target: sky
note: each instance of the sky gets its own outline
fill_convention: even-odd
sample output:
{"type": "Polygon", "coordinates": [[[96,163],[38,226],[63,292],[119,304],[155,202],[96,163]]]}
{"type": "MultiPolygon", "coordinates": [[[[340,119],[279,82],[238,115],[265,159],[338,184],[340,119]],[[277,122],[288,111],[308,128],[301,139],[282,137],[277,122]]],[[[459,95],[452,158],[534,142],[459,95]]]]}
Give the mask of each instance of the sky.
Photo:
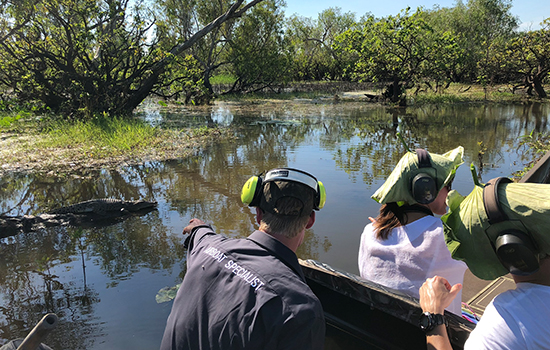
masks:
{"type": "MultiPolygon", "coordinates": [[[[384,1],[354,0],[335,1],[323,0],[286,0],[287,6],[285,12],[287,16],[294,14],[315,19],[320,12],[331,7],[339,7],[343,13],[350,12],[356,13],[357,20],[366,13],[370,12],[376,17],[384,17],[390,15],[396,15],[403,9],[410,7],[413,11],[420,7],[427,9],[433,9],[434,5],[439,5],[440,8],[448,7],[452,7],[456,4],[456,0],[388,0],[384,1]]],[[[518,16],[521,23],[519,30],[536,30],[541,28],[540,23],[546,18],[550,17],[550,1],[546,0],[513,0],[511,12],[514,16],[518,16]]],[[[467,0],[463,0],[463,3],[467,3],[467,0]]]]}

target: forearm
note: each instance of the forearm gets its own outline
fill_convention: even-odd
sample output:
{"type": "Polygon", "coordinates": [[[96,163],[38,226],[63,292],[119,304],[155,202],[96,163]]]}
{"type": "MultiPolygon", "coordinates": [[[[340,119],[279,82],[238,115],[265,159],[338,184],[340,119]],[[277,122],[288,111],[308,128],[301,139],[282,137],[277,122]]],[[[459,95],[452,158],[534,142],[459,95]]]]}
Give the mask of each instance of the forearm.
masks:
{"type": "Polygon", "coordinates": [[[439,325],[430,332],[426,333],[427,345],[428,350],[432,349],[437,350],[453,350],[449,340],[445,325],[439,325]]]}
{"type": "Polygon", "coordinates": [[[426,280],[419,290],[420,298],[420,305],[424,314],[420,316],[421,326],[427,331],[426,336],[428,349],[446,350],[453,350],[447,333],[446,326],[447,323],[444,317],[445,308],[448,307],[451,302],[462,288],[461,283],[451,286],[447,280],[438,276],[426,280]]]}

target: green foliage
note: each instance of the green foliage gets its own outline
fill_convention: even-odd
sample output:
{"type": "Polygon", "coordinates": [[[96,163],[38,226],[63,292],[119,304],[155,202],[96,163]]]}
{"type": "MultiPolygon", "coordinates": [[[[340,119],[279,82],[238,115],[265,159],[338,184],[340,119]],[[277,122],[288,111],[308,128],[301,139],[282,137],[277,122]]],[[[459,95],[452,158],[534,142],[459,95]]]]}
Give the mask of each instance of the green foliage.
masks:
{"type": "Polygon", "coordinates": [[[431,12],[429,18],[430,23],[439,31],[449,31],[455,35],[457,43],[463,52],[453,73],[453,80],[467,82],[481,82],[488,84],[499,82],[496,74],[495,67],[490,64],[489,60],[496,51],[498,44],[509,37],[517,27],[518,21],[510,12],[512,5],[511,0],[470,0],[465,3],[457,2],[455,7],[447,9],[441,9],[431,12]]]}
{"type": "Polygon", "coordinates": [[[348,31],[339,37],[337,45],[340,52],[347,52],[355,55],[356,59],[349,68],[353,78],[360,81],[388,82],[392,85],[388,89],[387,97],[393,102],[397,102],[402,99],[403,87],[418,83],[424,80],[435,80],[439,86],[441,82],[450,80],[452,68],[457,64],[456,60],[460,55],[460,49],[456,44],[454,36],[449,32],[438,32],[433,29],[426,20],[426,13],[419,8],[415,13],[409,14],[407,10],[396,16],[390,16],[380,20],[370,17],[365,20],[362,28],[348,31]]]}
{"type": "Polygon", "coordinates": [[[155,89],[153,93],[164,98],[169,99],[173,98],[177,101],[183,95],[185,104],[204,104],[210,102],[211,96],[205,87],[203,77],[203,72],[197,60],[191,55],[185,56],[176,56],[167,67],[167,71],[162,77],[159,88],[155,89]]]}
{"type": "MultiPolygon", "coordinates": [[[[406,94],[413,93],[415,101],[439,100],[451,102],[450,96],[431,96],[441,94],[454,82],[483,84],[486,99],[490,98],[492,86],[505,83],[526,88],[528,94],[543,98],[547,97],[543,87],[549,76],[549,25],[546,21],[541,30],[516,34],[518,19],[511,14],[512,0],[479,0],[459,1],[451,8],[418,9],[412,14],[408,8],[393,16],[375,18],[369,14],[357,21],[353,13],[343,13],[338,6],[321,11],[316,19],[297,16],[284,17],[284,0],[207,0],[203,1],[191,0],[22,0],[0,2],[0,110],[13,111],[24,105],[26,110],[51,111],[70,119],[91,118],[97,115],[127,116],[150,94],[191,104],[208,103],[214,96],[213,84],[233,85],[226,93],[268,90],[279,92],[290,80],[301,81],[347,80],[376,82],[385,87],[384,96],[393,103],[406,102],[406,94]],[[240,10],[247,4],[253,4],[251,10],[234,13],[223,21],[202,31],[209,24],[227,10],[234,2],[240,10]],[[423,91],[430,96],[416,95],[423,91]]],[[[13,124],[6,119],[1,124],[13,124]]]]}
{"type": "Polygon", "coordinates": [[[550,149],[550,133],[545,133],[535,132],[535,129],[529,134],[521,137],[520,145],[523,149],[521,156],[523,160],[528,160],[528,162],[524,169],[515,173],[514,172],[514,176],[520,178],[526,174],[550,149]]]}
{"type": "Polygon", "coordinates": [[[155,298],[156,302],[160,304],[161,303],[167,302],[173,300],[176,296],[178,291],[181,284],[178,284],[172,287],[165,287],[159,290],[155,298]]]}
{"type": "Polygon", "coordinates": [[[289,18],[287,22],[287,29],[285,35],[290,39],[293,60],[292,73],[292,78],[299,81],[306,80],[341,80],[344,76],[345,58],[347,57],[340,52],[335,51],[333,45],[338,36],[356,25],[355,16],[352,12],[345,13],[341,13],[341,8],[330,8],[321,12],[316,21],[309,18],[294,15],[289,18]]]}
{"type": "Polygon", "coordinates": [[[236,79],[233,75],[229,74],[218,74],[214,76],[213,75],[210,81],[212,85],[217,84],[231,84],[235,83],[236,79]]]}
{"type": "Polygon", "coordinates": [[[147,52],[145,48],[148,25],[143,18],[143,9],[136,8],[133,16],[128,16],[126,9],[128,0],[122,1],[103,2],[98,0],[55,0],[53,1],[37,1],[29,7],[26,2],[20,3],[14,2],[9,8],[12,22],[8,36],[2,43],[4,50],[0,50],[0,73],[18,98],[29,101],[37,100],[56,113],[90,118],[93,114],[106,112],[111,114],[128,112],[128,106],[124,105],[132,93],[149,74],[146,68],[162,57],[154,50],[147,52]]]}
{"type": "Polygon", "coordinates": [[[0,30],[2,37],[0,55],[0,84],[19,98],[26,101],[40,101],[54,112],[72,118],[91,118],[98,114],[106,113],[111,116],[128,116],[152,92],[175,94],[185,90],[186,101],[193,103],[205,99],[204,86],[208,91],[208,75],[212,67],[203,65],[198,56],[194,56],[195,61],[190,60],[184,52],[210,33],[244,14],[246,10],[263,0],[237,0],[230,3],[216,1],[209,16],[216,19],[211,23],[200,21],[198,26],[188,26],[195,18],[178,18],[178,23],[187,23],[176,36],[176,31],[170,31],[170,21],[184,14],[186,9],[196,5],[192,2],[182,9],[177,6],[185,1],[158,1],[159,5],[174,15],[156,26],[156,17],[149,2],[144,0],[30,0],[9,2],[4,8],[0,30]],[[200,66],[202,78],[197,78],[197,70],[200,66]]]}
{"type": "Polygon", "coordinates": [[[412,99],[415,105],[426,104],[448,104],[466,102],[471,102],[471,99],[467,97],[463,97],[458,95],[445,93],[429,93],[425,94],[420,94],[415,96],[412,99]]]}
{"type": "Polygon", "coordinates": [[[519,81],[516,87],[526,87],[528,95],[536,94],[539,98],[546,98],[547,94],[542,85],[548,80],[550,71],[550,30],[550,18],[543,22],[543,26],[540,30],[521,33],[518,34],[511,39],[501,44],[497,53],[491,57],[490,61],[500,72],[511,80],[519,81]]]}
{"type": "MultiPolygon", "coordinates": [[[[195,32],[217,18],[224,9],[230,6],[230,2],[226,0],[221,1],[213,0],[198,1],[194,0],[156,0],[159,10],[157,14],[157,31],[160,44],[165,50],[169,50],[179,40],[187,40],[195,32]]],[[[230,63],[223,60],[226,53],[227,39],[230,35],[235,21],[231,20],[214,29],[189,49],[184,55],[191,55],[200,70],[201,89],[206,89],[206,96],[205,101],[207,101],[213,93],[211,77],[221,67],[230,63]]],[[[197,72],[193,71],[190,75],[196,76],[197,72]]]]}
{"type": "Polygon", "coordinates": [[[29,119],[33,116],[33,113],[23,110],[15,110],[13,111],[0,113],[0,130],[9,131],[17,131],[26,126],[23,124],[28,124],[29,119]]]}
{"type": "Polygon", "coordinates": [[[7,128],[11,126],[15,123],[20,119],[21,119],[21,115],[17,114],[19,115],[11,116],[0,116],[0,128],[7,128]]]}
{"type": "Polygon", "coordinates": [[[537,133],[536,134],[534,130],[529,134],[521,137],[520,146],[524,146],[528,149],[531,154],[543,154],[550,150],[550,134],[546,133],[537,133]]]}
{"type": "Polygon", "coordinates": [[[274,85],[288,81],[288,68],[290,61],[290,55],[287,49],[288,45],[287,40],[283,35],[282,27],[284,14],[281,10],[281,0],[267,0],[255,7],[246,17],[241,19],[235,29],[229,42],[230,48],[226,57],[231,63],[230,73],[237,78],[232,91],[257,91],[267,87],[274,88],[274,85]]]}
{"type": "Polygon", "coordinates": [[[328,97],[327,96],[326,92],[311,91],[309,92],[277,92],[275,95],[271,92],[263,92],[260,91],[256,92],[251,92],[244,94],[239,92],[237,93],[229,93],[221,95],[217,99],[221,101],[248,101],[254,103],[258,103],[262,101],[275,99],[278,100],[310,99],[316,99],[324,97],[328,97]]]}

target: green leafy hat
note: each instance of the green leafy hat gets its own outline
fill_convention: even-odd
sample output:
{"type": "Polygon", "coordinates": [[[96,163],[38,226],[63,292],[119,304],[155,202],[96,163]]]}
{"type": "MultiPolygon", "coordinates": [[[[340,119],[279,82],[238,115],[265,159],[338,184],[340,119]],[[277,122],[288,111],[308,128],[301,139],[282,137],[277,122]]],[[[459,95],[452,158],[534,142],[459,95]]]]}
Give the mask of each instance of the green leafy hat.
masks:
{"type": "Polygon", "coordinates": [[[460,146],[442,155],[431,153],[429,155],[431,167],[419,167],[418,155],[414,152],[407,152],[401,159],[385,182],[372,196],[373,199],[381,204],[394,202],[411,205],[417,203],[411,193],[411,187],[412,179],[421,172],[426,173],[436,180],[438,191],[451,182],[455,176],[456,170],[463,162],[463,147],[460,146]]]}
{"type": "Polygon", "coordinates": [[[510,272],[500,263],[492,245],[500,231],[512,229],[517,229],[521,231],[527,231],[535,243],[540,253],[550,253],[550,201],[550,184],[522,183],[508,183],[500,184],[498,188],[498,199],[501,208],[508,219],[495,225],[490,224],[485,208],[483,198],[483,189],[486,185],[478,184],[477,177],[473,180],[477,183],[470,194],[465,197],[452,190],[447,199],[449,210],[442,218],[447,245],[453,258],[465,261],[472,273],[479,278],[486,280],[493,280],[510,272]]]}

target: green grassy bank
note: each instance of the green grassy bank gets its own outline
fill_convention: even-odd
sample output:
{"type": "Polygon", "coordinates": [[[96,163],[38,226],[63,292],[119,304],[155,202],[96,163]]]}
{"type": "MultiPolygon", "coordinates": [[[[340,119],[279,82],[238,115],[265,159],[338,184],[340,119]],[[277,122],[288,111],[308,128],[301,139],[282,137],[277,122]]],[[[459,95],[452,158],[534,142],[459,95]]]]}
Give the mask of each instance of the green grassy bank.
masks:
{"type": "Polygon", "coordinates": [[[120,164],[142,163],[146,161],[182,158],[191,155],[197,148],[228,134],[216,128],[204,128],[173,130],[154,127],[138,119],[128,118],[102,118],[83,121],[66,121],[53,118],[38,118],[30,114],[21,113],[13,115],[0,115],[0,172],[13,171],[56,171],[60,169],[67,171],[90,167],[116,166],[120,164]]]}

